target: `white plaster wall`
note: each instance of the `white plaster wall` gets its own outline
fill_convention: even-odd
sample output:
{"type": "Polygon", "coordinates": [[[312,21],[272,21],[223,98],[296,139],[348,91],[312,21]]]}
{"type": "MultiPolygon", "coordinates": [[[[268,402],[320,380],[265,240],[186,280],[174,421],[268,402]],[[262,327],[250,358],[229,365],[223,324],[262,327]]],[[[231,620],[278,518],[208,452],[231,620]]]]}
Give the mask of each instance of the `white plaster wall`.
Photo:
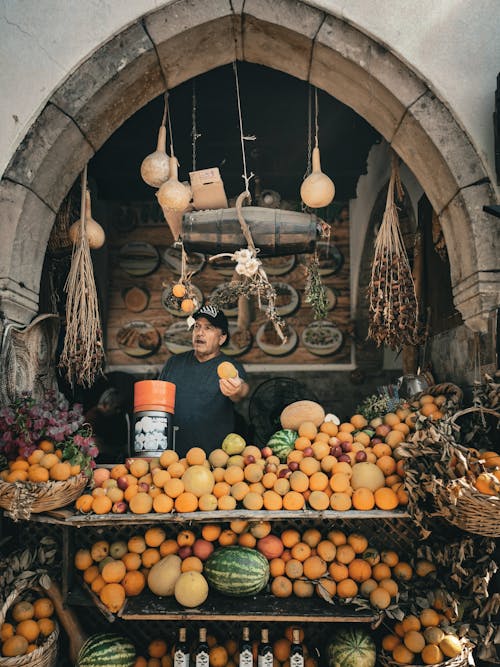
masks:
{"type": "MultiPolygon", "coordinates": [[[[493,134],[492,119],[496,81],[500,60],[500,40],[498,36],[500,21],[500,2],[496,0],[349,0],[308,0],[308,4],[330,11],[356,26],[393,51],[423,77],[454,113],[473,141],[491,177],[494,182],[493,134]]],[[[173,1],[149,0],[0,0],[0,175],[4,172],[10,158],[30,126],[54,91],[75,68],[106,41],[141,16],[173,1]]]]}

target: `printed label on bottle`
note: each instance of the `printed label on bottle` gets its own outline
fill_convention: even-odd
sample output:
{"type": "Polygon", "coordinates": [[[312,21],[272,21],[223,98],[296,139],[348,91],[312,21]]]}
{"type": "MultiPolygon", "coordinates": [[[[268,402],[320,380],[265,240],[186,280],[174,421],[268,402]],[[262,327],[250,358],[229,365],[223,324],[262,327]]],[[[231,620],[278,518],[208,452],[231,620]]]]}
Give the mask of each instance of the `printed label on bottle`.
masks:
{"type": "Polygon", "coordinates": [[[270,652],[263,655],[259,655],[258,658],[258,667],[273,667],[273,656],[272,652],[270,652]]]}
{"type": "Polygon", "coordinates": [[[304,657],[298,653],[290,655],[290,667],[304,667],[304,657]]]}
{"type": "Polygon", "coordinates": [[[247,649],[248,650],[244,650],[240,653],[239,662],[239,667],[252,667],[253,665],[253,656],[251,651],[247,649]]]}
{"type": "Polygon", "coordinates": [[[174,667],[189,667],[189,654],[184,653],[183,651],[177,650],[174,654],[174,667]]]}
{"type": "Polygon", "coordinates": [[[196,656],[195,663],[196,667],[209,667],[209,656],[207,652],[203,651],[196,654],[196,656]]]}

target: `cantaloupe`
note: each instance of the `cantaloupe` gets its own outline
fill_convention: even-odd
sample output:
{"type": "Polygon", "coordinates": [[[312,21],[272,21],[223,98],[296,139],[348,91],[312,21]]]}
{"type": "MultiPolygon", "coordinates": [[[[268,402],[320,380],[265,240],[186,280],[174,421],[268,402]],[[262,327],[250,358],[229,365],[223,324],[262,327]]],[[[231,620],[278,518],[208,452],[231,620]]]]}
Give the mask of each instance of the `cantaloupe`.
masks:
{"type": "Polygon", "coordinates": [[[281,425],[283,429],[291,429],[297,431],[300,425],[306,421],[312,421],[318,428],[324,420],[325,416],[324,410],[317,402],[306,400],[302,400],[293,403],[285,407],[280,416],[281,425]]]}
{"type": "Polygon", "coordinates": [[[148,586],[153,593],[159,596],[170,596],[174,594],[175,585],[181,573],[181,558],[175,554],[170,554],[161,560],[152,567],[148,575],[148,586]]]}
{"type": "Polygon", "coordinates": [[[355,490],[362,488],[368,488],[373,492],[385,486],[385,477],[381,469],[375,464],[367,462],[356,463],[352,468],[351,487],[355,490]]]}
{"type": "Polygon", "coordinates": [[[175,583],[174,596],[178,603],[184,607],[192,608],[201,605],[207,598],[209,589],[207,581],[201,573],[194,571],[189,571],[181,574],[175,583]]]}

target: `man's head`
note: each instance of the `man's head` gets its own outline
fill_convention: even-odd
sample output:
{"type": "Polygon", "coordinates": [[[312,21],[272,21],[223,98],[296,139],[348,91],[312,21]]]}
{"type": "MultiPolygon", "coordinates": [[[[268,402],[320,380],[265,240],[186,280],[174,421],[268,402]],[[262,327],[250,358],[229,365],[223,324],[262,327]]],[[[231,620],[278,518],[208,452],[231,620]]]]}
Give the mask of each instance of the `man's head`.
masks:
{"type": "Polygon", "coordinates": [[[225,345],[229,338],[229,328],[227,319],[223,312],[213,306],[207,305],[202,307],[191,316],[195,321],[192,338],[193,346],[197,358],[209,359],[217,355],[221,346],[225,345]]]}

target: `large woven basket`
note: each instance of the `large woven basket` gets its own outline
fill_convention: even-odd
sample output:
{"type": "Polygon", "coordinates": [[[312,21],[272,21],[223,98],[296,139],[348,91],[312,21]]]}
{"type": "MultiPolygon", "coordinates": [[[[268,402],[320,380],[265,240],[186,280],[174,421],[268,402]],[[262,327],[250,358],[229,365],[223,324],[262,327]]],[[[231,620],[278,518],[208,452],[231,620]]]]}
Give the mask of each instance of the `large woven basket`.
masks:
{"type": "MultiPolygon", "coordinates": [[[[30,653],[25,655],[14,657],[0,657],[0,667],[55,667],[57,659],[59,628],[56,621],[55,629],[49,636],[43,644],[30,653]]],[[[27,587],[15,588],[7,597],[0,611],[0,626],[4,623],[9,609],[14,604],[20,599],[21,592],[27,587]]]]}
{"type": "MultiPolygon", "coordinates": [[[[467,532],[483,536],[495,538],[500,537],[500,497],[483,494],[474,487],[467,478],[459,478],[438,485],[435,500],[440,514],[450,523],[467,532]]],[[[479,407],[471,407],[458,412],[453,416],[452,420],[455,424],[461,416],[479,412],[500,419],[500,413],[490,409],[479,407]]]]}
{"type": "MultiPolygon", "coordinates": [[[[455,658],[451,658],[441,663],[437,663],[434,667],[468,667],[469,661],[470,648],[465,646],[464,647],[461,654],[455,658]]],[[[395,661],[386,653],[382,651],[378,656],[379,664],[383,667],[406,667],[403,665],[395,661]]],[[[427,667],[424,665],[420,665],[412,662],[412,667],[427,667]]]]}
{"type": "Polygon", "coordinates": [[[63,507],[74,501],[81,493],[87,484],[88,478],[83,474],[71,477],[65,481],[51,481],[44,483],[21,482],[9,483],[0,480],[0,508],[5,509],[13,520],[28,519],[32,513],[39,513],[63,507]]]}
{"type": "Polygon", "coordinates": [[[412,396],[410,400],[411,402],[419,400],[423,395],[430,395],[434,397],[441,395],[446,396],[447,402],[452,404],[458,409],[462,402],[463,398],[463,392],[460,387],[452,383],[439,383],[428,387],[425,391],[420,392],[412,396]]]}

